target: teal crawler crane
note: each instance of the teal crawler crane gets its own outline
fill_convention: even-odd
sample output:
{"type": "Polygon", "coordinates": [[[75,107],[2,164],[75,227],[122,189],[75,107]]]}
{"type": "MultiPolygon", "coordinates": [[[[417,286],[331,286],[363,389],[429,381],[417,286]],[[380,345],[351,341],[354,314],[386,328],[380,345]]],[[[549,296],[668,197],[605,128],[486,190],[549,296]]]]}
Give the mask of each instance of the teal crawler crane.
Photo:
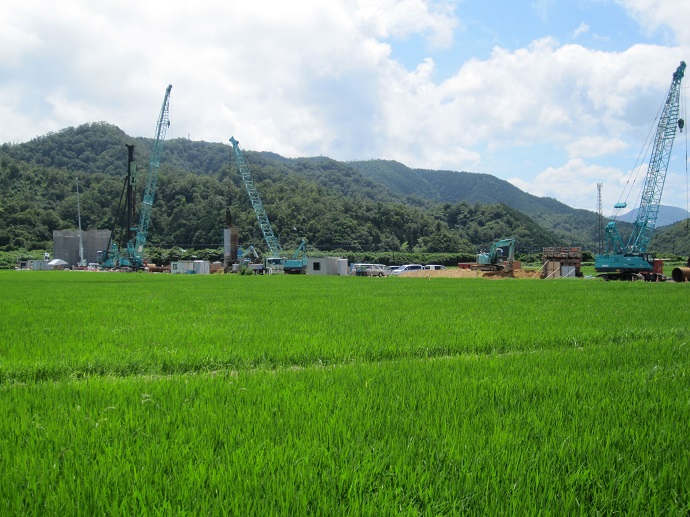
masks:
{"type": "Polygon", "coordinates": [[[257,190],[250,170],[247,164],[243,153],[239,145],[239,141],[232,136],[229,140],[232,144],[238,169],[248,194],[270,254],[264,257],[264,267],[271,272],[283,272],[287,274],[305,274],[307,269],[306,242],[304,238],[292,258],[288,259],[280,244],[279,240],[275,235],[257,190]]]}
{"type": "MultiPolygon", "coordinates": [[[[655,269],[654,257],[647,253],[648,245],[654,231],[671,152],[677,129],[683,130],[684,120],[679,118],[679,99],[686,63],[682,61],[673,75],[672,82],[665,101],[655,136],[636,220],[629,238],[625,244],[617,228],[615,218],[605,226],[606,248],[604,253],[595,256],[595,271],[606,280],[642,280],[652,281],[665,279],[662,273],[655,269]]],[[[624,202],[620,202],[615,205],[617,213],[628,205],[624,202]]]]}

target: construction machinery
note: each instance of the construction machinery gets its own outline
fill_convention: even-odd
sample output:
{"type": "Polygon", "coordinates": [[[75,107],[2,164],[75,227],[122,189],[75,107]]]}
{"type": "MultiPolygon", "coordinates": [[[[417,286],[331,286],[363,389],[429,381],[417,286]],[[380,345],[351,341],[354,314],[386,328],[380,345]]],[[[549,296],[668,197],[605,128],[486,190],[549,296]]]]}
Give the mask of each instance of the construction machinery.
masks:
{"type": "Polygon", "coordinates": [[[138,226],[133,226],[135,209],[134,192],[134,187],[136,179],[136,167],[133,163],[133,145],[127,145],[129,153],[128,166],[128,172],[120,202],[126,191],[127,195],[125,204],[126,208],[119,226],[126,231],[120,234],[127,234],[126,245],[121,242],[112,242],[112,236],[107,248],[103,253],[103,267],[131,270],[139,270],[144,268],[143,251],[147,241],[148,230],[151,222],[152,208],[156,192],[157,180],[166,132],[170,125],[169,116],[169,102],[172,85],[167,85],[161,110],[157,122],[153,145],[144,190],[143,198],[139,214],[138,226]]]}
{"type": "Polygon", "coordinates": [[[478,254],[476,263],[471,265],[470,269],[482,271],[503,271],[508,272],[512,271],[515,258],[515,239],[511,238],[505,238],[497,241],[493,243],[488,253],[482,253],[478,254]]]}
{"type": "Polygon", "coordinates": [[[308,260],[306,254],[306,240],[302,239],[301,243],[290,259],[286,258],[283,263],[283,269],[286,274],[302,274],[306,273],[308,260]]]}
{"type": "Polygon", "coordinates": [[[262,232],[265,241],[270,253],[264,257],[264,267],[271,273],[305,274],[307,269],[306,242],[303,238],[301,244],[294,254],[292,258],[288,259],[280,244],[279,240],[275,235],[257,190],[250,170],[247,164],[243,153],[239,145],[239,141],[232,136],[229,140],[232,144],[238,168],[262,232]]]}
{"type": "Polygon", "coordinates": [[[624,242],[616,226],[616,219],[621,210],[628,205],[624,202],[615,203],[616,215],[605,227],[606,246],[604,253],[595,255],[595,271],[605,280],[634,280],[643,279],[649,281],[664,280],[662,264],[646,251],[654,231],[671,152],[677,129],[683,130],[684,122],[679,116],[679,99],[686,63],[682,60],[675,72],[663,107],[653,143],[647,172],[643,186],[637,217],[627,243],[624,242]]]}
{"type": "Polygon", "coordinates": [[[243,250],[239,259],[240,265],[246,266],[253,262],[255,258],[257,261],[260,260],[259,256],[257,252],[254,247],[255,246],[250,245],[249,247],[243,250]]]}

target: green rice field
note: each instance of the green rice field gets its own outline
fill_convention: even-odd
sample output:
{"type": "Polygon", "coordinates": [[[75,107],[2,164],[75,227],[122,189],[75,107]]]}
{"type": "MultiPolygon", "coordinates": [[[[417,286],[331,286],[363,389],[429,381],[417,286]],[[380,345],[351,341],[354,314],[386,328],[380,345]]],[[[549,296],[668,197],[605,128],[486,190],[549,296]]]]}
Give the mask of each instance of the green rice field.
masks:
{"type": "Polygon", "coordinates": [[[584,514],[689,515],[690,511],[690,284],[606,282],[580,279],[546,281],[433,278],[120,274],[114,273],[1,271],[0,284],[0,515],[563,515],[584,514]]]}

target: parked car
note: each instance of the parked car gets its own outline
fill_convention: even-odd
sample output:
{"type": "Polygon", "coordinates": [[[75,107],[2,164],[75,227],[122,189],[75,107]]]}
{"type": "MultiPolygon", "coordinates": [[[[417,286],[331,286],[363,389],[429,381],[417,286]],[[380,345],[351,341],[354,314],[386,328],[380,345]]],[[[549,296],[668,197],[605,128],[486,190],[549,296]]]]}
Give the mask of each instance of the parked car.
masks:
{"type": "Polygon", "coordinates": [[[392,275],[398,276],[407,272],[414,271],[423,270],[424,266],[420,264],[407,264],[399,267],[391,272],[392,275]]]}
{"type": "Polygon", "coordinates": [[[359,276],[387,276],[388,273],[385,265],[381,264],[363,263],[356,263],[352,265],[350,273],[359,276]]]}
{"type": "Polygon", "coordinates": [[[445,266],[441,265],[431,264],[432,265],[428,265],[424,266],[424,269],[427,270],[443,270],[447,269],[445,266]]]}
{"type": "Polygon", "coordinates": [[[378,264],[374,264],[366,270],[366,276],[377,277],[383,277],[389,275],[389,270],[384,265],[378,264]]]}

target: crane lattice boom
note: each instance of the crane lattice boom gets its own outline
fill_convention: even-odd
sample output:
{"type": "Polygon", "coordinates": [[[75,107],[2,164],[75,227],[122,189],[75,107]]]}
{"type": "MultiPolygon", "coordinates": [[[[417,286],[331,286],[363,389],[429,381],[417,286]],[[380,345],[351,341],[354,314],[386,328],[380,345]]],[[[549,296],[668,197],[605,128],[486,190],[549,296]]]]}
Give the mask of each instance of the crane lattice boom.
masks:
{"type": "Polygon", "coordinates": [[[161,156],[162,155],[166,132],[170,124],[169,117],[169,99],[172,85],[168,85],[159,117],[157,123],[153,149],[151,154],[139,219],[139,223],[136,236],[133,242],[128,242],[128,250],[133,261],[135,267],[141,267],[143,264],[143,250],[146,244],[148,231],[151,220],[152,206],[154,201],[161,156]]]}
{"type": "Polygon", "coordinates": [[[239,142],[231,136],[230,141],[233,146],[234,151],[238,168],[247,191],[265,240],[270,252],[273,257],[280,257],[284,254],[282,248],[274,233],[258,192],[256,188],[250,171],[247,165],[242,151],[239,146],[239,142]]]}
{"type": "Polygon", "coordinates": [[[634,229],[628,241],[626,251],[630,253],[646,251],[656,223],[671,152],[678,124],[680,87],[686,66],[686,62],[681,62],[673,76],[673,80],[665,103],[657,130],[650,159],[648,170],[642,192],[641,201],[634,229]]]}

